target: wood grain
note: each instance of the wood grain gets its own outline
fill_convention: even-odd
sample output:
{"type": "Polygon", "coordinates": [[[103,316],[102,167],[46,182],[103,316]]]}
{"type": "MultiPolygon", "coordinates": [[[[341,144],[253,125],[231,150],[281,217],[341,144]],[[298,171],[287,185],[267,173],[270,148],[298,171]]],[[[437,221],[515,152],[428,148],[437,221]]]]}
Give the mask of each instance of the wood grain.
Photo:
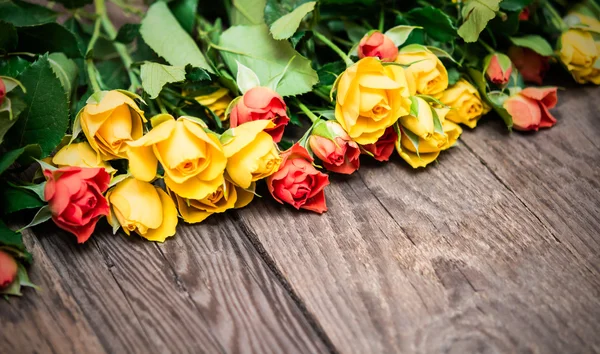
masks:
{"type": "MultiPolygon", "coordinates": [[[[248,225],[249,237],[260,243],[291,287],[330,338],[337,350],[344,353],[435,352],[534,352],[553,353],[598,351],[600,340],[596,335],[600,329],[600,278],[589,270],[598,265],[597,253],[589,252],[582,257],[571,252],[535,214],[466,146],[460,146],[441,155],[440,164],[423,171],[413,171],[397,159],[386,165],[364,164],[359,173],[349,177],[335,177],[327,192],[329,212],[323,216],[297,212],[266,199],[238,212],[243,222],[248,225]]],[[[579,210],[567,207],[562,210],[563,218],[576,217],[577,212],[592,215],[593,207],[582,205],[579,210]]],[[[577,230],[586,234],[580,237],[591,242],[598,237],[597,229],[588,224],[577,230]]],[[[544,134],[526,137],[540,145],[549,144],[544,134]]],[[[488,131],[475,130],[473,139],[484,139],[488,131]]],[[[593,110],[581,113],[593,117],[593,110]]],[[[579,187],[584,192],[589,185],[579,187]]],[[[545,195],[552,202],[552,195],[545,195]]]]}

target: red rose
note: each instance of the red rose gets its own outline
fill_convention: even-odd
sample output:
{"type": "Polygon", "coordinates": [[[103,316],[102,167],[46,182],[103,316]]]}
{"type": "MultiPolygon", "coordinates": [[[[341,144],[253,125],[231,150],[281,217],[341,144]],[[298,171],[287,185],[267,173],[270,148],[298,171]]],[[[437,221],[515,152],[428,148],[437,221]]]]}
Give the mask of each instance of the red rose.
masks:
{"type": "Polygon", "coordinates": [[[289,203],[297,209],[304,209],[313,211],[321,214],[327,210],[324,193],[324,189],[329,183],[328,176],[316,169],[312,164],[313,160],[306,149],[296,143],[288,150],[281,154],[282,160],[279,170],[268,178],[267,183],[271,195],[280,203],[289,203]]]}
{"type": "Polygon", "coordinates": [[[6,97],[6,87],[2,79],[0,77],[0,104],[1,106],[4,100],[5,95],[6,97]]]}
{"type": "Polygon", "coordinates": [[[504,107],[513,118],[513,127],[518,130],[528,131],[533,130],[537,131],[540,128],[547,128],[551,127],[556,123],[556,119],[549,111],[549,109],[555,107],[557,103],[557,87],[546,87],[542,88],[532,87],[528,87],[505,101],[504,107]]]}
{"type": "Polygon", "coordinates": [[[373,32],[372,34],[368,34],[363,37],[359,43],[358,49],[357,49],[359,58],[361,59],[365,57],[377,57],[383,61],[391,62],[395,60],[398,54],[398,49],[397,47],[390,38],[380,32],[373,32]]]}
{"type": "Polygon", "coordinates": [[[110,176],[104,168],[63,167],[52,171],[47,169],[43,172],[47,180],[44,192],[45,198],[48,202],[52,215],[53,220],[57,226],[76,235],[79,244],[85,242],[91,235],[99,218],[109,214],[109,204],[102,194],[107,190],[110,180],[110,176]]]}
{"type": "Polygon", "coordinates": [[[5,252],[0,250],[0,289],[8,287],[15,279],[17,275],[18,267],[16,260],[9,254],[5,252]]]}
{"type": "Polygon", "coordinates": [[[245,93],[232,110],[230,116],[230,125],[232,128],[250,121],[261,120],[270,120],[276,125],[272,128],[264,130],[268,133],[273,137],[274,142],[280,142],[285,128],[289,121],[286,110],[286,105],[281,96],[269,88],[263,87],[254,87],[245,93]]]}
{"type": "Polygon", "coordinates": [[[388,161],[395,148],[395,144],[398,138],[398,136],[393,126],[387,128],[383,136],[378,139],[378,141],[372,144],[362,145],[363,149],[371,153],[377,161],[388,161]]]}
{"type": "Polygon", "coordinates": [[[537,83],[538,85],[542,84],[544,76],[550,67],[549,61],[549,57],[545,57],[528,48],[519,47],[515,46],[511,46],[508,51],[508,55],[515,66],[521,74],[525,81],[537,83]]]}
{"type": "Polygon", "coordinates": [[[337,121],[320,121],[313,129],[312,134],[309,138],[309,144],[312,151],[322,162],[325,168],[330,171],[345,174],[351,174],[359,168],[360,163],[359,159],[360,155],[360,150],[358,144],[352,140],[337,121]]]}
{"type": "Polygon", "coordinates": [[[495,53],[485,59],[488,63],[486,69],[486,75],[491,82],[497,85],[504,85],[509,82],[510,76],[512,72],[512,66],[511,61],[509,57],[503,54],[499,53],[495,53]]]}

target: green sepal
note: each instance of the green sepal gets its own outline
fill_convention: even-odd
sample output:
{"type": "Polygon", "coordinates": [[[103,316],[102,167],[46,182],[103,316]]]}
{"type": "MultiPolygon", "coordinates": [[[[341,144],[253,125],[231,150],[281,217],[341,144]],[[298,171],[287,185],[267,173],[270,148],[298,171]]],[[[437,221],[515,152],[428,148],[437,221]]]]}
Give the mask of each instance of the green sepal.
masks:
{"type": "Polygon", "coordinates": [[[18,232],[21,232],[26,229],[40,224],[51,219],[52,218],[52,214],[48,205],[44,205],[46,206],[41,207],[36,214],[33,219],[29,224],[18,230],[18,232]]]}
{"type": "MultiPolygon", "coordinates": [[[[420,159],[419,148],[419,141],[420,141],[418,136],[409,130],[404,127],[399,128],[401,129],[402,133],[404,133],[410,141],[414,147],[417,155],[420,159]]],[[[399,138],[400,140],[400,136],[399,134],[399,138]]]]}
{"type": "Polygon", "coordinates": [[[434,127],[434,132],[436,132],[442,135],[444,135],[444,133],[443,126],[435,108],[433,107],[429,107],[431,108],[432,116],[434,127]]]}
{"type": "Polygon", "coordinates": [[[26,93],[26,89],[22,83],[20,81],[8,76],[0,76],[0,79],[4,82],[6,90],[6,94],[7,93],[11,92],[14,88],[19,87],[24,92],[22,93],[26,93]]]}
{"type": "Polygon", "coordinates": [[[94,93],[86,100],[86,104],[100,104],[100,103],[105,96],[110,92],[108,91],[99,91],[94,93]]]}
{"type": "Polygon", "coordinates": [[[208,127],[206,123],[201,119],[197,117],[189,116],[180,116],[179,118],[188,120],[199,125],[204,129],[208,129],[208,127]]]}
{"type": "Polygon", "coordinates": [[[418,101],[415,96],[410,96],[411,105],[409,114],[415,117],[418,117],[419,112],[419,108],[418,101]]]}

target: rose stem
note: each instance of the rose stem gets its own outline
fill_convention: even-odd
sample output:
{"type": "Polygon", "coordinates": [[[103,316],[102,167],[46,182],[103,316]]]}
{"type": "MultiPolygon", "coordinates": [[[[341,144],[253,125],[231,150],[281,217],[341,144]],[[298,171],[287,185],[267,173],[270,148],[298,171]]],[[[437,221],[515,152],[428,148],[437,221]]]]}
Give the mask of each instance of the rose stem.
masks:
{"type": "Polygon", "coordinates": [[[313,35],[329,47],[340,56],[341,59],[345,62],[347,66],[351,66],[355,63],[336,45],[323,35],[317,31],[313,31],[313,35]]]}
{"type": "Polygon", "coordinates": [[[93,60],[92,52],[95,44],[99,36],[100,32],[101,18],[101,14],[105,11],[105,7],[104,0],[94,0],[95,5],[96,17],[94,24],[94,30],[86,51],[86,63],[87,71],[90,83],[94,92],[99,92],[101,90],[96,77],[96,69],[93,60]]]}
{"type": "Polygon", "coordinates": [[[554,25],[562,32],[567,31],[568,27],[565,23],[560,15],[556,9],[551,5],[549,1],[544,1],[543,4],[544,8],[549,12],[553,19],[554,25]]]}
{"type": "Polygon", "coordinates": [[[294,99],[294,102],[296,106],[302,110],[302,112],[306,114],[311,121],[312,122],[314,123],[320,119],[320,118],[315,115],[310,109],[297,99],[294,99]]]}
{"type": "Polygon", "coordinates": [[[497,53],[496,52],[493,48],[480,38],[478,39],[478,43],[482,45],[482,46],[491,54],[497,53]]]}

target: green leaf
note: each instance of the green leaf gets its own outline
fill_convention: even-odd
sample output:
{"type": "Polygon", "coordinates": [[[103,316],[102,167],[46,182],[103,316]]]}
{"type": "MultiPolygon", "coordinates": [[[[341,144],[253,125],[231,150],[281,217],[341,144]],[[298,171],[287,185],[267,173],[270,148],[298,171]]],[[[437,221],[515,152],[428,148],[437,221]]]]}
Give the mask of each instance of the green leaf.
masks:
{"type": "Polygon", "coordinates": [[[434,127],[434,132],[436,132],[439,134],[444,135],[444,132],[442,124],[438,114],[437,113],[436,109],[435,109],[432,107],[430,107],[432,114],[433,121],[434,127]]]}
{"type": "Polygon", "coordinates": [[[292,36],[289,39],[291,43],[293,48],[297,48],[296,47],[301,40],[305,38],[308,32],[309,31],[298,31],[292,36]]]}
{"type": "Polygon", "coordinates": [[[171,65],[184,67],[189,64],[193,66],[202,68],[213,74],[213,70],[192,38],[179,24],[165,3],[161,2],[155,2],[149,9],[141,24],[140,32],[145,42],[160,56],[167,60],[171,65]]]}
{"type": "Polygon", "coordinates": [[[10,214],[21,210],[38,208],[43,206],[44,202],[35,194],[26,190],[16,188],[4,183],[0,184],[0,209],[4,215],[10,214]]]}
{"type": "Polygon", "coordinates": [[[500,8],[504,10],[511,11],[519,11],[519,12],[526,7],[533,1],[531,0],[502,0],[500,4],[500,8]]]}
{"type": "Polygon", "coordinates": [[[17,30],[19,38],[18,51],[43,54],[47,52],[63,52],[67,57],[72,58],[82,57],[82,53],[80,52],[76,38],[74,34],[58,23],[49,23],[41,25],[24,27],[18,27],[17,30]]]}
{"type": "Polygon", "coordinates": [[[18,271],[17,276],[19,280],[20,285],[33,288],[39,291],[41,289],[40,288],[31,282],[25,268],[22,264],[18,264],[18,271]]]}
{"type": "Polygon", "coordinates": [[[452,19],[452,18],[440,9],[430,6],[426,6],[428,7],[414,8],[406,14],[411,23],[422,27],[428,36],[437,41],[444,43],[454,40],[457,36],[457,31],[452,19]]]}
{"type": "MultiPolygon", "coordinates": [[[[270,29],[274,39],[280,40],[289,38],[294,35],[304,17],[308,14],[313,11],[317,1],[312,1],[310,2],[306,2],[297,7],[291,12],[284,15],[271,24],[270,29]]],[[[268,4],[272,3],[274,1],[268,1],[268,4]]],[[[264,10],[267,11],[268,7],[264,10]]]]}
{"type": "Polygon", "coordinates": [[[14,126],[7,138],[7,143],[14,148],[30,144],[39,144],[42,150],[42,157],[47,156],[63,138],[69,122],[69,112],[68,101],[63,89],[61,82],[56,76],[46,55],[41,57],[18,77],[28,91],[24,98],[27,107],[22,113],[20,118],[14,126]]]}
{"type": "Polygon", "coordinates": [[[100,75],[101,81],[100,85],[102,89],[108,90],[112,90],[125,87],[128,87],[129,83],[127,72],[122,63],[118,58],[114,60],[109,60],[98,62],[96,65],[97,70],[100,75]]]}
{"type": "Polygon", "coordinates": [[[21,234],[12,230],[0,219],[0,246],[7,246],[15,248],[21,251],[25,251],[25,246],[23,242],[21,234]]]}
{"type": "Polygon", "coordinates": [[[0,19],[11,23],[15,26],[29,26],[55,22],[57,18],[57,13],[45,7],[18,0],[0,0],[0,19]]]}
{"type": "Polygon", "coordinates": [[[542,37],[538,35],[527,35],[522,37],[510,37],[511,42],[516,46],[528,48],[543,56],[553,56],[553,51],[552,47],[547,40],[542,37]]]}
{"type": "Polygon", "coordinates": [[[230,21],[232,26],[241,25],[258,25],[264,23],[264,13],[267,0],[231,0],[230,21]]]}
{"type": "Polygon", "coordinates": [[[486,26],[488,22],[494,18],[499,10],[499,4],[501,0],[470,0],[465,3],[461,13],[464,20],[463,24],[458,28],[458,34],[463,38],[465,42],[476,42],[481,32],[486,26]]]}
{"type": "Polygon", "coordinates": [[[39,210],[36,214],[31,222],[26,226],[17,231],[21,232],[26,229],[40,224],[51,219],[52,215],[50,209],[48,205],[46,205],[39,209],[39,210]]]}
{"type": "Polygon", "coordinates": [[[398,47],[404,44],[410,35],[413,30],[422,27],[401,25],[392,28],[385,32],[385,35],[391,39],[394,44],[398,47]]]}
{"type": "Polygon", "coordinates": [[[419,143],[420,141],[418,136],[409,130],[404,127],[401,127],[402,133],[404,133],[412,144],[414,146],[417,156],[420,157],[419,150],[419,143]]]}
{"type": "Polygon", "coordinates": [[[176,0],[169,3],[169,6],[173,14],[178,21],[181,26],[189,33],[193,33],[196,17],[196,12],[198,5],[198,0],[176,0]]]}
{"type": "Polygon", "coordinates": [[[457,83],[461,76],[461,73],[454,67],[449,67],[448,69],[447,67],[448,76],[448,80],[449,86],[451,86],[457,83]]]}
{"type": "Polygon", "coordinates": [[[114,40],[121,43],[128,44],[132,42],[139,34],[140,29],[141,25],[137,24],[127,23],[122,26],[119,30],[114,40]]]}
{"type": "Polygon", "coordinates": [[[141,67],[141,71],[142,87],[149,95],[151,99],[157,98],[164,85],[175,82],[180,82],[185,80],[186,70],[182,67],[169,66],[151,62],[146,62],[141,67]]]}
{"type": "Polygon", "coordinates": [[[94,1],[92,0],[53,0],[56,2],[62,4],[66,8],[70,9],[74,9],[79,8],[92,3],[94,1]]]}
{"type": "Polygon", "coordinates": [[[62,53],[53,53],[48,56],[48,59],[55,74],[59,78],[67,96],[70,98],[72,92],[76,87],[76,83],[79,72],[79,70],[76,64],[73,60],[69,59],[62,53]]]}
{"type": "Polygon", "coordinates": [[[324,65],[317,70],[319,81],[319,85],[333,85],[339,75],[346,69],[346,65],[344,61],[336,61],[334,62],[330,62],[324,65]]]}
{"type": "Polygon", "coordinates": [[[253,70],[257,75],[260,81],[266,83],[281,74],[290,63],[286,73],[281,79],[276,90],[282,96],[296,95],[309,92],[318,81],[318,77],[316,71],[312,69],[310,61],[294,50],[289,42],[275,40],[270,36],[266,25],[256,26],[235,26],[230,28],[222,34],[220,42],[222,57],[231,71],[237,74],[237,61],[253,70]],[[290,62],[293,57],[297,57],[290,62]]]}
{"type": "Polygon", "coordinates": [[[32,63],[18,56],[11,56],[0,61],[0,76],[17,77],[32,63]]]}
{"type": "Polygon", "coordinates": [[[427,49],[440,58],[445,58],[449,59],[454,63],[460,66],[460,64],[447,52],[437,47],[431,46],[427,46],[427,49]]]}
{"type": "Polygon", "coordinates": [[[486,80],[482,72],[478,70],[473,68],[469,68],[468,73],[472,80],[475,86],[479,90],[480,94],[485,100],[498,114],[503,119],[509,130],[512,129],[513,123],[512,116],[508,112],[502,105],[498,105],[499,101],[495,97],[493,102],[488,95],[487,91],[487,87],[486,80]]]}
{"type": "Polygon", "coordinates": [[[260,86],[260,81],[257,75],[250,69],[237,61],[237,72],[236,81],[241,93],[244,94],[251,89],[255,87],[260,86]]]}
{"type": "Polygon", "coordinates": [[[418,101],[415,96],[410,96],[411,103],[410,110],[410,115],[414,117],[418,117],[419,111],[419,106],[418,101]]]}
{"type": "Polygon", "coordinates": [[[193,82],[197,82],[206,81],[211,79],[209,74],[204,69],[191,66],[192,65],[187,65],[185,69],[186,75],[185,74],[186,80],[193,82]]]}
{"type": "Polygon", "coordinates": [[[0,53],[9,53],[14,51],[17,45],[18,41],[18,37],[17,32],[14,26],[10,23],[0,20],[0,53]]]}
{"type": "Polygon", "coordinates": [[[36,194],[39,199],[41,200],[45,200],[44,191],[45,191],[46,181],[44,181],[44,182],[36,184],[18,185],[13,184],[9,182],[7,183],[12,187],[30,191],[36,194]]]}
{"type": "Polygon", "coordinates": [[[14,150],[9,151],[0,156],[0,175],[5,171],[14,163],[19,159],[24,162],[33,162],[22,158],[22,156],[29,158],[39,158],[41,154],[41,150],[39,145],[28,145],[21,148],[14,150]]]}
{"type": "Polygon", "coordinates": [[[0,108],[0,144],[2,144],[4,137],[8,131],[17,121],[16,117],[13,119],[12,112],[12,100],[7,97],[4,101],[0,108]]]}

